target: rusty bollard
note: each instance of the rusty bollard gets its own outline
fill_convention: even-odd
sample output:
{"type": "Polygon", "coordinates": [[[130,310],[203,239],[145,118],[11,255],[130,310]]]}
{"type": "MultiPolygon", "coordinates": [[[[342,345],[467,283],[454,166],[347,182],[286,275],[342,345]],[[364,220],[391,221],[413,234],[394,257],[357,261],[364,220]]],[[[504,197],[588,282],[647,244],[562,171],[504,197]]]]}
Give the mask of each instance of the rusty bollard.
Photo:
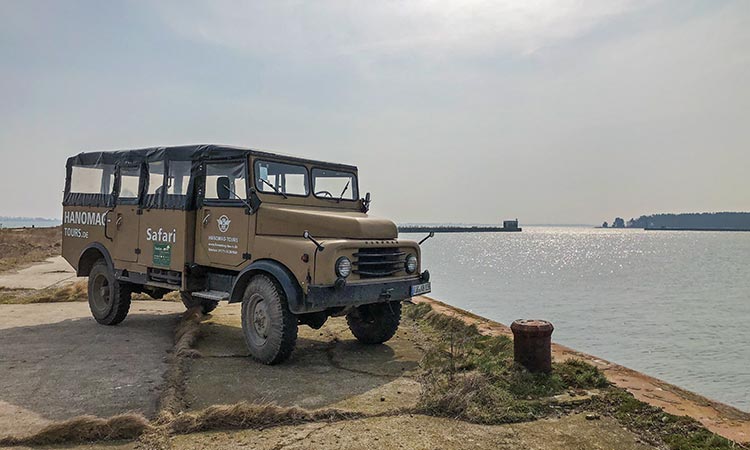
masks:
{"type": "Polygon", "coordinates": [[[538,372],[549,373],[551,370],[551,336],[554,329],[552,323],[544,320],[534,320],[520,319],[513,322],[511,327],[514,337],[514,358],[516,362],[524,366],[531,372],[538,372]]]}

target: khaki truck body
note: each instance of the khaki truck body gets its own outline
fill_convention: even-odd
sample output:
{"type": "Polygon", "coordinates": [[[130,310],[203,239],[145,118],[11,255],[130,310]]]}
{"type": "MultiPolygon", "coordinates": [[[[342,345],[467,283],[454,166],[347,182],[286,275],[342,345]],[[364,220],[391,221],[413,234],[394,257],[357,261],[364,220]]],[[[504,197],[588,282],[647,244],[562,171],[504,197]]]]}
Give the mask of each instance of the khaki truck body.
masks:
{"type": "Polygon", "coordinates": [[[172,290],[179,290],[186,305],[210,312],[220,301],[243,302],[243,329],[252,356],[265,363],[277,363],[290,356],[299,323],[319,328],[329,316],[346,315],[353,332],[362,342],[377,343],[388,339],[398,325],[401,301],[430,290],[429,273],[422,270],[419,243],[399,238],[394,222],[368,216],[369,198],[360,198],[356,167],[213,144],[106,152],[82,153],[68,159],[63,206],[63,256],[81,276],[89,276],[89,300],[94,317],[103,324],[117,324],[125,318],[132,292],[145,292],[157,299],[172,290]]]}

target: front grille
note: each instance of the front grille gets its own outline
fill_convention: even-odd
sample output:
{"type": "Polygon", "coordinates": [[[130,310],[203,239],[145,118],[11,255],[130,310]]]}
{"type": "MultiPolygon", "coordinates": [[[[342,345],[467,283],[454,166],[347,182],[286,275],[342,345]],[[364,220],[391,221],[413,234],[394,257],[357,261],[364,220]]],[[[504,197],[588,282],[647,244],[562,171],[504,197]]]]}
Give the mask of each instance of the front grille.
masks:
{"type": "Polygon", "coordinates": [[[360,248],[357,253],[353,253],[354,259],[353,264],[355,268],[352,273],[358,274],[362,278],[378,278],[391,276],[399,272],[404,270],[405,258],[406,253],[395,247],[385,247],[383,248],[360,248]]]}

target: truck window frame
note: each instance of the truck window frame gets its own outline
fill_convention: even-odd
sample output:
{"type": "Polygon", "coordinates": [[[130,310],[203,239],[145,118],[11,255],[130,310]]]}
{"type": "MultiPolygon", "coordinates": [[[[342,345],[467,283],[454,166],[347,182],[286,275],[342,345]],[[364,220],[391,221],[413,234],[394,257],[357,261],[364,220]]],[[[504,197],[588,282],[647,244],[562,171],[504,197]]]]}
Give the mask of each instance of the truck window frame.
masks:
{"type": "MultiPolygon", "coordinates": [[[[201,162],[199,172],[196,192],[195,192],[198,208],[206,206],[246,207],[246,203],[249,197],[250,186],[248,182],[250,176],[247,158],[241,158],[238,159],[205,160],[201,162]],[[232,165],[243,164],[243,173],[245,184],[244,198],[241,200],[232,196],[228,199],[213,199],[205,197],[206,189],[206,174],[208,165],[232,165]]],[[[235,194],[241,195],[240,191],[235,194]]]]}
{"type": "Polygon", "coordinates": [[[144,189],[144,172],[142,163],[125,163],[123,164],[118,164],[116,168],[116,191],[114,197],[114,203],[117,205],[140,205],[144,189]],[[122,178],[121,172],[122,168],[132,169],[133,168],[137,168],[139,172],[139,177],[138,192],[136,197],[120,197],[122,178]]]}
{"type": "Polygon", "coordinates": [[[93,164],[69,164],[66,168],[66,179],[63,200],[63,206],[106,207],[110,207],[114,204],[115,198],[115,191],[117,184],[116,165],[98,162],[93,164]],[[99,193],[76,192],[72,190],[74,167],[97,169],[102,169],[102,174],[101,185],[99,193]],[[113,178],[110,188],[110,192],[106,193],[101,192],[103,188],[106,171],[105,166],[111,166],[113,178]]]}
{"type": "Polygon", "coordinates": [[[339,201],[346,202],[357,202],[360,200],[359,195],[359,178],[357,172],[315,165],[310,170],[310,177],[309,181],[311,192],[315,198],[327,200],[338,200],[338,197],[329,197],[319,196],[315,194],[314,179],[313,172],[316,170],[326,170],[349,174],[353,177],[355,186],[349,188],[354,190],[354,194],[352,199],[343,198],[339,201]]]}
{"type": "Polygon", "coordinates": [[[258,194],[271,195],[284,198],[281,194],[272,190],[268,191],[264,190],[263,187],[268,185],[258,185],[259,178],[257,175],[259,164],[264,163],[272,163],[281,164],[303,168],[305,171],[305,185],[307,190],[307,194],[296,194],[284,192],[284,195],[291,197],[305,198],[310,197],[311,191],[312,191],[310,169],[305,164],[267,158],[259,158],[253,160],[253,184],[254,188],[258,194]]]}
{"type": "Polygon", "coordinates": [[[193,161],[188,160],[166,159],[164,182],[164,195],[162,201],[163,209],[193,210],[195,205],[194,198],[194,183],[196,178],[193,161]],[[169,192],[170,188],[169,181],[172,174],[173,165],[184,164],[188,166],[187,177],[187,184],[183,185],[184,194],[175,194],[169,192]]]}

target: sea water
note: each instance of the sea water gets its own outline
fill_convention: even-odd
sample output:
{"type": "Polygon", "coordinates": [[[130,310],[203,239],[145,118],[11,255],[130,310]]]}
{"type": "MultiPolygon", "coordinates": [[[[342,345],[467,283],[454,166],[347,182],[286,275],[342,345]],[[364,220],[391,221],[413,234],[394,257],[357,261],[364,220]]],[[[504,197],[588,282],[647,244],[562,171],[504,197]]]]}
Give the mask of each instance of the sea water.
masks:
{"type": "MultiPolygon", "coordinates": [[[[434,298],[506,324],[518,318],[537,318],[551,320],[555,324],[554,341],[626,366],[750,412],[750,232],[690,232],[599,229],[583,227],[525,227],[521,233],[461,233],[439,234],[423,244],[423,267],[431,271],[434,298]]],[[[403,238],[422,239],[422,234],[401,234],[403,238]]]]}

